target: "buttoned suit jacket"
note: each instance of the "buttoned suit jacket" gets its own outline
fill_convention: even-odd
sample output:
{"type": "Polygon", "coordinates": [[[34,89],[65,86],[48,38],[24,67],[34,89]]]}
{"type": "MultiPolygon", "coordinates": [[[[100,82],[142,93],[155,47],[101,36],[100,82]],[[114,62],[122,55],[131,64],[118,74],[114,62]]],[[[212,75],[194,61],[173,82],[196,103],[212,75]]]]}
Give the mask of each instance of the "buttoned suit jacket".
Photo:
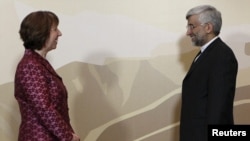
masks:
{"type": "Polygon", "coordinates": [[[232,50],[219,38],[211,43],[199,57],[195,62],[193,62],[183,81],[182,88],[181,118],[180,119],[180,141],[207,141],[208,132],[207,131],[208,125],[227,124],[234,124],[233,111],[233,105],[235,93],[237,72],[238,70],[238,63],[236,58],[232,50]]]}
{"type": "Polygon", "coordinates": [[[21,122],[20,126],[19,131],[18,141],[71,141],[72,137],[73,130],[70,124],[70,120],[68,110],[68,106],[67,99],[68,97],[66,88],[63,83],[62,79],[55,71],[47,60],[42,57],[34,51],[26,49],[23,57],[19,63],[16,70],[15,81],[15,97],[17,100],[19,105],[21,116],[21,122]]]}

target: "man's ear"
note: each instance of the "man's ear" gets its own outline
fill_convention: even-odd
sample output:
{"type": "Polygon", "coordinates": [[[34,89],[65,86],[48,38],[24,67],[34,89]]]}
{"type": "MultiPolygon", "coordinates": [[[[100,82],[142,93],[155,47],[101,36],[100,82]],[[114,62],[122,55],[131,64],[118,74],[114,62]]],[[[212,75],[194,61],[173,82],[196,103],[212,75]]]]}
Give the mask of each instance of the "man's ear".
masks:
{"type": "Polygon", "coordinates": [[[212,33],[213,31],[213,25],[210,23],[206,23],[206,25],[205,29],[206,33],[212,33]]]}

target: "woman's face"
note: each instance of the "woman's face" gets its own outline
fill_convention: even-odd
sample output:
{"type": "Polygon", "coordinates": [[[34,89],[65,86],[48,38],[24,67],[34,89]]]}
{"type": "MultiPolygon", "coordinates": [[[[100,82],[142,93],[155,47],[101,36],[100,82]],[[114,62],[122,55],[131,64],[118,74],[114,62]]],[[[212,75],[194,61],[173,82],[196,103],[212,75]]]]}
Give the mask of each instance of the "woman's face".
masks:
{"type": "Polygon", "coordinates": [[[55,49],[56,49],[58,40],[58,37],[62,35],[61,31],[59,30],[57,26],[52,26],[51,30],[50,31],[50,35],[46,42],[45,47],[47,51],[49,51],[55,49]]]}

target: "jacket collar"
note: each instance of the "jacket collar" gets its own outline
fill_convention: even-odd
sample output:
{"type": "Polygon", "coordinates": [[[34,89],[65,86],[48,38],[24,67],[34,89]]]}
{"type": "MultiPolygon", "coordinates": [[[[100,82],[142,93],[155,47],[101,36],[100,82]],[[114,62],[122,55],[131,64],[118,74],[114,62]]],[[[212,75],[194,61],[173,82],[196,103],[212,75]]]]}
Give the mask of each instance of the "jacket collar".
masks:
{"type": "Polygon", "coordinates": [[[194,69],[198,66],[199,62],[200,64],[204,58],[207,54],[207,53],[211,52],[209,51],[211,50],[215,47],[217,46],[212,45],[218,43],[216,42],[221,42],[221,39],[219,37],[217,38],[210,43],[207,47],[201,54],[197,60],[195,62],[193,61],[188,72],[187,73],[185,78],[192,73],[194,69]]]}
{"type": "Polygon", "coordinates": [[[41,63],[50,73],[60,78],[61,80],[61,78],[56,72],[49,62],[44,58],[36,52],[34,50],[26,49],[25,50],[25,56],[29,56],[41,63]]]}

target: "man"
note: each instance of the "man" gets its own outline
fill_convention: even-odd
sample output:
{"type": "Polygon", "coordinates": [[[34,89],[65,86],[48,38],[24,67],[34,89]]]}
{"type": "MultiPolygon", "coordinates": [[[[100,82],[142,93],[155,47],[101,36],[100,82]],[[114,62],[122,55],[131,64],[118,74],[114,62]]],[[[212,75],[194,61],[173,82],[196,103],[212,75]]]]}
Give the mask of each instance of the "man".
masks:
{"type": "Polygon", "coordinates": [[[202,5],[193,8],[188,11],[186,15],[187,23],[187,35],[191,37],[193,45],[200,47],[200,52],[194,59],[194,61],[191,66],[183,81],[182,88],[182,100],[180,124],[180,141],[207,141],[208,135],[207,128],[208,130],[208,125],[229,124],[234,124],[233,113],[233,106],[236,84],[236,80],[238,68],[238,62],[233,52],[228,45],[223,42],[218,35],[219,35],[222,23],[221,13],[215,8],[209,5],[202,5]]]}

